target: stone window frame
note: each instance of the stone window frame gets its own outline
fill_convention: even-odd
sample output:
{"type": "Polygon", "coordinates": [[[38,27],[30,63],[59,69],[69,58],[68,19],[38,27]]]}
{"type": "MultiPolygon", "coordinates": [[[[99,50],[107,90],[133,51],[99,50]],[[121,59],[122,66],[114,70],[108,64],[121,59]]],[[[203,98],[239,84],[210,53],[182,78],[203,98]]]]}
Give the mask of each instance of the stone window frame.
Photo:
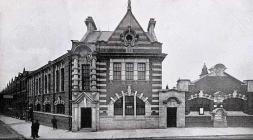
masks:
{"type": "Polygon", "coordinates": [[[145,80],[146,78],[145,74],[146,76],[146,63],[138,63],[137,66],[138,76],[138,80],[145,80]]]}
{"type": "MultiPolygon", "coordinates": [[[[129,85],[128,88],[127,92],[120,91],[122,92],[120,93],[114,93],[116,94],[109,99],[111,99],[108,105],[108,116],[120,117],[125,118],[127,116],[128,116],[132,117],[137,118],[137,116],[142,116],[146,117],[147,116],[151,116],[151,105],[148,100],[148,97],[145,96],[144,93],[138,93],[137,91],[133,91],[132,93],[131,88],[129,85]],[[114,103],[119,99],[125,96],[135,96],[135,97],[140,99],[141,100],[145,103],[145,115],[135,115],[137,114],[131,115],[124,115],[124,112],[123,115],[114,115],[114,103]]],[[[122,111],[125,112],[125,110],[122,111]]]]}
{"type": "Polygon", "coordinates": [[[126,77],[126,63],[133,63],[134,65],[134,72],[133,76],[134,74],[133,80],[136,81],[148,81],[150,80],[149,75],[150,77],[150,66],[149,66],[150,64],[149,59],[110,59],[109,76],[109,80],[115,80],[114,77],[113,73],[114,69],[113,67],[114,63],[121,63],[122,68],[121,69],[121,80],[123,81],[127,80],[126,77]],[[145,63],[146,67],[145,68],[145,80],[139,80],[138,77],[138,63],[145,63]]]}
{"type": "Polygon", "coordinates": [[[121,80],[122,72],[122,64],[120,62],[116,62],[114,63],[113,64],[113,80],[121,80]]]}
{"type": "Polygon", "coordinates": [[[119,98],[119,99],[114,102],[114,116],[131,116],[142,115],[144,116],[145,114],[145,102],[138,97],[133,95],[128,96],[128,95],[124,96],[123,96],[119,98]],[[132,97],[133,101],[133,104],[132,102],[134,109],[133,107],[132,114],[131,112],[127,112],[126,106],[127,100],[127,98],[131,99],[128,97],[132,97]],[[121,112],[119,113],[115,111],[116,107],[115,109],[115,104],[118,104],[119,101],[122,102],[120,109],[123,109],[119,111],[121,112]],[[141,109],[144,109],[144,112],[143,110],[144,113],[138,111],[137,108],[137,106],[143,106],[140,104],[144,104],[144,107],[141,109]],[[129,113],[131,114],[127,114],[128,113],[129,113]],[[138,102],[139,101],[141,102],[138,102]]]}

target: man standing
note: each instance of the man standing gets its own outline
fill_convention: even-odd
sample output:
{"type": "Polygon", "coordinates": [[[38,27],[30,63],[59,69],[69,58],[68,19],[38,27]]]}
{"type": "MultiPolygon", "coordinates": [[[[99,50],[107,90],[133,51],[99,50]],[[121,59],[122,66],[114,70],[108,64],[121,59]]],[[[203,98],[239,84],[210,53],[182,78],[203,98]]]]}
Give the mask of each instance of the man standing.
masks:
{"type": "Polygon", "coordinates": [[[57,129],[57,121],[54,115],[53,118],[51,121],[53,128],[53,129],[57,129]]]}
{"type": "Polygon", "coordinates": [[[34,125],[35,130],[35,134],[36,138],[37,138],[41,137],[38,135],[39,129],[40,124],[39,123],[37,119],[36,122],[34,125]]]}
{"type": "Polygon", "coordinates": [[[35,133],[35,121],[32,121],[31,130],[31,136],[34,140],[36,136],[35,133]]]}

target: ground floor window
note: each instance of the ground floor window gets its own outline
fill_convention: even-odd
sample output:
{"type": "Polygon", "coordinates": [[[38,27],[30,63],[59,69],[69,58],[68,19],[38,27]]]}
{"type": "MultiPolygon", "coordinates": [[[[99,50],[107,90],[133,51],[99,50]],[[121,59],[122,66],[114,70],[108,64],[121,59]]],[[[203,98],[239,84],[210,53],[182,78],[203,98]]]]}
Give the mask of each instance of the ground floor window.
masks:
{"type": "Polygon", "coordinates": [[[58,114],[64,114],[65,112],[65,108],[64,104],[57,104],[56,106],[56,110],[58,114]]]}
{"type": "Polygon", "coordinates": [[[45,112],[51,112],[51,105],[50,104],[46,104],[45,107],[45,112]]]}
{"type": "Polygon", "coordinates": [[[117,100],[114,104],[114,115],[145,115],[145,102],[142,101],[142,100],[135,96],[125,96],[124,98],[122,97],[117,100]],[[126,111],[123,111],[124,110],[126,111]]]}
{"type": "Polygon", "coordinates": [[[42,105],[38,104],[36,106],[36,111],[41,111],[41,106],[42,105]]]}

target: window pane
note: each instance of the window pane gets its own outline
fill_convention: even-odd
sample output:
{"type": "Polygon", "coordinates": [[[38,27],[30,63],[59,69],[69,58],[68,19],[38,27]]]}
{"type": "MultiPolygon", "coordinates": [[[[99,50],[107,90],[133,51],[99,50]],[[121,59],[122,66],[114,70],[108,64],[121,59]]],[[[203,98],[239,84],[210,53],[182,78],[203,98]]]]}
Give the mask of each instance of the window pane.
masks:
{"type": "Polygon", "coordinates": [[[125,96],[125,115],[134,115],[134,97],[132,96],[125,96]]]}
{"type": "Polygon", "coordinates": [[[64,91],[64,68],[62,68],[61,71],[61,91],[64,91]]]}
{"type": "Polygon", "coordinates": [[[126,63],[126,80],[133,80],[134,68],[134,64],[132,63],[126,63]]]}
{"type": "Polygon", "coordinates": [[[117,100],[114,104],[114,115],[123,115],[123,99],[121,96],[121,98],[117,100]]]}
{"type": "Polygon", "coordinates": [[[65,108],[63,104],[58,104],[57,107],[57,113],[62,114],[66,113],[65,112],[65,108]]]}
{"type": "Polygon", "coordinates": [[[56,70],[56,92],[59,92],[59,81],[60,83],[59,79],[60,81],[59,74],[59,70],[56,70]]]}
{"type": "Polygon", "coordinates": [[[86,64],[82,65],[82,87],[84,91],[89,91],[90,89],[90,65],[89,64],[86,64]]]}
{"type": "Polygon", "coordinates": [[[116,80],[121,80],[121,63],[114,63],[113,66],[113,79],[116,80]]]}
{"type": "Polygon", "coordinates": [[[136,100],[136,115],[145,115],[145,104],[142,100],[137,97],[136,100]]]}
{"type": "Polygon", "coordinates": [[[145,80],[146,64],[144,63],[138,63],[138,80],[145,80]]]}

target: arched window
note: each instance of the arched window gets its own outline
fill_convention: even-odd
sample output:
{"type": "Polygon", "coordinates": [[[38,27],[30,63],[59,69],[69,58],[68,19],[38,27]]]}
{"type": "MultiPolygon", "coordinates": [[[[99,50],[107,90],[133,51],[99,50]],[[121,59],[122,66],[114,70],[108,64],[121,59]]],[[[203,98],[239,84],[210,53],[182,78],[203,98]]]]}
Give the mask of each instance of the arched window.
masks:
{"type": "Polygon", "coordinates": [[[57,104],[56,108],[58,109],[56,109],[58,114],[64,114],[65,112],[65,108],[64,104],[57,104]]]}
{"type": "Polygon", "coordinates": [[[139,115],[145,115],[145,102],[142,101],[142,100],[135,96],[125,96],[124,98],[122,97],[117,100],[114,104],[114,115],[136,115],[134,114],[139,115]],[[122,111],[125,110],[125,112],[122,111]]]}
{"type": "Polygon", "coordinates": [[[45,112],[51,112],[51,105],[49,104],[45,104],[45,112]]]}
{"type": "Polygon", "coordinates": [[[123,99],[121,96],[121,98],[117,100],[114,104],[114,115],[123,115],[123,99]]]}
{"type": "Polygon", "coordinates": [[[41,106],[42,105],[38,104],[36,106],[36,111],[41,111],[41,106]]]}
{"type": "Polygon", "coordinates": [[[136,99],[136,115],[145,115],[145,104],[141,99],[137,98],[136,99]]]}

